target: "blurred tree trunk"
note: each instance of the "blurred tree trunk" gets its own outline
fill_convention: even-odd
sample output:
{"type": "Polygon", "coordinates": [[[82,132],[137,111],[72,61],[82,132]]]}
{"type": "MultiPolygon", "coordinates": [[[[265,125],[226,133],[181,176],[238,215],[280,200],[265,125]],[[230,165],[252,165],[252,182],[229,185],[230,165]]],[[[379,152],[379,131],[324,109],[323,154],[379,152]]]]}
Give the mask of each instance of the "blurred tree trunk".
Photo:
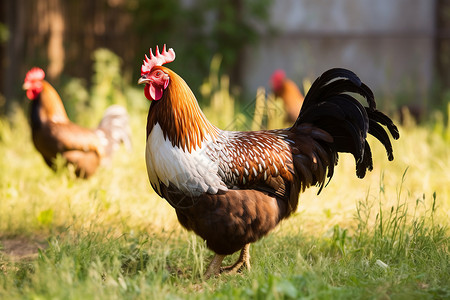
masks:
{"type": "Polygon", "coordinates": [[[49,9],[48,13],[49,29],[49,39],[47,48],[49,63],[47,70],[47,74],[50,79],[54,79],[58,77],[61,73],[63,71],[64,65],[65,52],[63,44],[64,40],[64,27],[65,27],[62,9],[61,5],[60,0],[49,0],[49,9]]]}
{"type": "Polygon", "coordinates": [[[5,56],[2,56],[2,68],[3,72],[2,77],[3,89],[2,93],[4,94],[6,101],[6,110],[8,110],[11,104],[11,100],[14,96],[16,91],[21,86],[16,82],[20,72],[19,65],[20,67],[24,54],[24,48],[25,41],[23,33],[25,29],[25,15],[19,12],[27,8],[26,0],[17,0],[15,1],[7,1],[4,3],[5,9],[5,23],[9,31],[9,38],[4,48],[5,50],[5,56]]]}
{"type": "Polygon", "coordinates": [[[441,93],[447,93],[450,89],[450,0],[437,0],[435,9],[436,13],[436,41],[435,46],[436,52],[435,56],[436,62],[436,69],[438,77],[440,81],[441,89],[441,93]]]}

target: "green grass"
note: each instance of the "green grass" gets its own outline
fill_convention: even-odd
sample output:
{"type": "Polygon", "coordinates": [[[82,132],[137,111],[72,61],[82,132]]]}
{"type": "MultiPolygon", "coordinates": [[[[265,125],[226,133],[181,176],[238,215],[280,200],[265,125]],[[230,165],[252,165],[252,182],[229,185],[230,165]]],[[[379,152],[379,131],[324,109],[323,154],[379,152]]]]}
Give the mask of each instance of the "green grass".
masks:
{"type": "MultiPolygon", "coordinates": [[[[8,119],[0,119],[0,299],[174,299],[178,298],[211,299],[247,298],[256,299],[390,299],[450,299],[450,269],[448,219],[450,212],[450,167],[449,127],[442,123],[401,128],[401,140],[394,142],[395,160],[388,163],[383,147],[375,140],[371,140],[375,165],[374,170],[362,180],[356,178],[353,158],[342,154],[333,179],[319,196],[315,187],[302,194],[298,211],[266,237],[250,247],[252,270],[236,275],[225,275],[205,281],[202,276],[213,254],[197,236],[182,229],[171,206],[153,192],[148,182],[144,160],[146,112],[144,108],[132,109],[133,151],[120,149],[109,166],[105,166],[89,180],[77,180],[68,169],[61,168],[55,173],[50,170],[33,147],[27,122],[23,112],[19,110],[8,119]]],[[[214,104],[206,110],[212,120],[221,107],[214,104]]],[[[227,264],[237,258],[237,254],[226,259],[227,264]]],[[[262,118],[257,115],[252,118],[262,123],[262,118]]],[[[146,101],[141,94],[135,101],[146,101]]],[[[233,120],[221,120],[224,124],[233,120]]]]}

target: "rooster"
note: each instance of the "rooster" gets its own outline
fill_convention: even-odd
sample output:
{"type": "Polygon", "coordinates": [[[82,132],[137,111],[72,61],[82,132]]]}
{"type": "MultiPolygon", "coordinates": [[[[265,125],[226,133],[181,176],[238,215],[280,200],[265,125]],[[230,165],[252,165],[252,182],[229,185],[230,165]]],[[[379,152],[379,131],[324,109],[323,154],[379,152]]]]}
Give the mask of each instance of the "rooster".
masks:
{"type": "Polygon", "coordinates": [[[55,89],[45,80],[45,74],[43,70],[35,67],[28,71],[23,84],[27,97],[32,100],[31,111],[31,125],[33,142],[36,148],[41,154],[47,165],[53,168],[55,167],[55,159],[59,153],[68,163],[74,165],[76,176],[83,178],[87,178],[91,176],[102,162],[108,159],[120,143],[124,143],[126,147],[130,147],[129,118],[125,108],[117,105],[110,106],[105,112],[104,116],[97,129],[92,130],[80,127],[69,120],[60,97],[55,89]]]}
{"type": "Polygon", "coordinates": [[[366,138],[369,132],[385,146],[389,160],[393,160],[393,149],[384,124],[395,140],[399,137],[399,132],[389,117],[377,110],[372,92],[353,72],[345,69],[332,69],[326,72],[315,81],[305,98],[302,108],[294,124],[287,129],[241,132],[220,130],[209,122],[201,110],[192,91],[183,79],[173,71],[161,65],[175,60],[175,53],[173,49],[166,50],[165,46],[160,54],[157,46],[155,55],[150,51],[150,58],[145,56],[138,84],[145,84],[144,91],[145,97],[151,101],[147,121],[146,162],[149,180],[154,190],[173,207],[182,226],[193,231],[206,241],[207,247],[216,253],[204,274],[207,278],[223,272],[235,272],[245,267],[250,268],[249,245],[263,237],[281,221],[296,211],[300,193],[310,186],[319,186],[319,192],[333,175],[339,152],[348,152],[354,155],[356,166],[356,175],[360,178],[373,168],[371,150],[366,138]],[[236,263],[228,267],[221,267],[224,257],[240,250],[240,255],[236,263]],[[361,94],[368,102],[368,108],[362,105],[348,93],[361,94]]]}
{"type": "Polygon", "coordinates": [[[275,96],[281,98],[284,104],[284,107],[287,114],[287,120],[291,123],[295,122],[297,118],[301,108],[304,98],[297,85],[291,80],[287,78],[285,72],[282,70],[276,70],[271,77],[271,81],[272,91],[274,92],[275,96]]]}

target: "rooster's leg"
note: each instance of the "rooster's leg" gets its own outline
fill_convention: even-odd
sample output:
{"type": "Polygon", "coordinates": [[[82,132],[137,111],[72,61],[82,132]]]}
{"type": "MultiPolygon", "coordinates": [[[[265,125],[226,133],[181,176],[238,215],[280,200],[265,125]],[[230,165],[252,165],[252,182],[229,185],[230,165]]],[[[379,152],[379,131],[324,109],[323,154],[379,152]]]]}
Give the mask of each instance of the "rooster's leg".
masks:
{"type": "Polygon", "coordinates": [[[238,259],[233,265],[222,268],[221,271],[228,273],[235,273],[241,269],[241,268],[245,267],[249,270],[251,269],[250,262],[250,254],[249,250],[250,244],[246,244],[242,249],[240,255],[238,259]]]}
{"type": "Polygon", "coordinates": [[[220,274],[222,261],[225,257],[225,255],[223,255],[215,254],[215,255],[208,267],[204,275],[205,278],[208,279],[212,276],[216,276],[220,274]]]}

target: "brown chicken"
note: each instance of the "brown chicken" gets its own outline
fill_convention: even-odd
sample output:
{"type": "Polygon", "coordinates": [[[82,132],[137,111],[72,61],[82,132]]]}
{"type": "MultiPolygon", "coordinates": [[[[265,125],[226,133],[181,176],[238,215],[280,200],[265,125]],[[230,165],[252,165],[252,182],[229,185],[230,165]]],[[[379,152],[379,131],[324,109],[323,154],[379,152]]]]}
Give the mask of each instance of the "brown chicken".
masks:
{"type": "Polygon", "coordinates": [[[78,177],[87,178],[93,174],[101,163],[109,158],[120,143],[124,143],[126,147],[130,147],[130,137],[129,120],[127,112],[123,107],[116,105],[111,106],[106,110],[103,118],[97,128],[92,130],[80,127],[69,120],[60,97],[57,92],[48,82],[44,80],[45,74],[41,68],[32,68],[26,75],[23,87],[26,91],[27,97],[32,100],[31,111],[31,125],[33,142],[36,148],[42,155],[47,165],[54,168],[55,159],[59,153],[67,162],[75,166],[75,173],[78,177]]]}
{"type": "Polygon", "coordinates": [[[271,79],[272,90],[276,96],[282,99],[287,116],[287,120],[291,123],[295,122],[297,118],[301,108],[304,98],[297,85],[293,81],[288,78],[283,70],[277,70],[272,74],[271,79]]]}
{"type": "Polygon", "coordinates": [[[390,139],[383,125],[390,131],[395,140],[399,137],[398,130],[389,117],[376,109],[372,92],[353,72],[343,69],[332,69],[326,72],[315,81],[305,98],[301,111],[293,126],[287,129],[243,132],[220,130],[208,121],[198,105],[194,95],[184,80],[174,72],[162,65],[175,60],[175,51],[165,48],[145,58],[138,84],[145,84],[144,93],[147,99],[151,100],[147,123],[146,161],[149,180],[154,190],[174,207],[179,221],[186,229],[191,230],[204,239],[209,247],[216,254],[206,271],[205,277],[216,275],[223,271],[234,272],[245,266],[250,269],[249,245],[267,234],[282,220],[291,215],[297,208],[300,193],[310,186],[318,186],[320,191],[333,175],[339,152],[350,152],[355,157],[356,175],[361,178],[373,167],[370,147],[366,139],[368,133],[372,134],[385,146],[389,160],[393,160],[393,151],[390,139]],[[234,265],[221,269],[223,258],[241,249],[241,255],[234,265]],[[348,92],[360,94],[367,99],[369,106],[365,107],[353,97],[348,92]]]}

